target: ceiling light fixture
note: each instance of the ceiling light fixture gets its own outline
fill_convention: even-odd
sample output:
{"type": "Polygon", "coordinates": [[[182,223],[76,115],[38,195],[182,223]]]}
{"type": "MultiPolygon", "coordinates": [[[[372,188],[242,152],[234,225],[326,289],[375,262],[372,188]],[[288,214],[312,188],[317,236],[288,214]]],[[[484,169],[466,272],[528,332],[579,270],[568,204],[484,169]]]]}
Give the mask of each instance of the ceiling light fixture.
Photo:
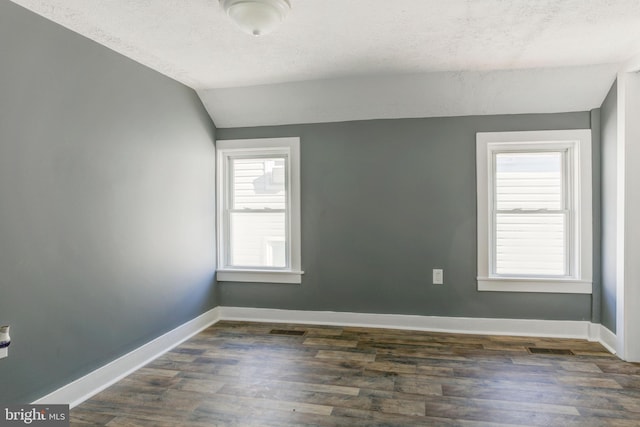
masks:
{"type": "Polygon", "coordinates": [[[231,20],[243,31],[254,36],[258,36],[270,33],[282,22],[291,8],[289,0],[219,0],[222,7],[231,20]]]}

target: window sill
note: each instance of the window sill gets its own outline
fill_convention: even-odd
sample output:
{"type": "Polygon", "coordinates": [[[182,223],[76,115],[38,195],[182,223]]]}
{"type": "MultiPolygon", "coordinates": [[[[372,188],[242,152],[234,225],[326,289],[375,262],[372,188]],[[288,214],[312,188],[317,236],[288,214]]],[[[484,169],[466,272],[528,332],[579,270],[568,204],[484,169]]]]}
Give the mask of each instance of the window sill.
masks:
{"type": "Polygon", "coordinates": [[[226,282],[248,282],[271,283],[297,284],[301,284],[303,271],[284,271],[262,270],[247,270],[225,269],[220,269],[216,271],[217,281],[226,282]]]}
{"type": "Polygon", "coordinates": [[[572,279],[539,279],[517,278],[499,277],[501,278],[482,277],[478,277],[478,291],[513,292],[550,293],[592,294],[592,282],[572,279]]]}

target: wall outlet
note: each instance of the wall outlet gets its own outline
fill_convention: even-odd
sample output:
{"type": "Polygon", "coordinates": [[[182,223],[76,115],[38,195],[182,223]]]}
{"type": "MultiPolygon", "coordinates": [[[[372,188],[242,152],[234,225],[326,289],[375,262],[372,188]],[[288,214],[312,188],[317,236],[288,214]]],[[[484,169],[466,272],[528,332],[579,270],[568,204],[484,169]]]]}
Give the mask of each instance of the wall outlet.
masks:
{"type": "Polygon", "coordinates": [[[436,285],[442,285],[443,283],[443,270],[441,269],[433,269],[433,284],[436,285]]]}
{"type": "Polygon", "coordinates": [[[0,359],[4,358],[8,356],[8,348],[1,348],[0,351],[0,359]]]}

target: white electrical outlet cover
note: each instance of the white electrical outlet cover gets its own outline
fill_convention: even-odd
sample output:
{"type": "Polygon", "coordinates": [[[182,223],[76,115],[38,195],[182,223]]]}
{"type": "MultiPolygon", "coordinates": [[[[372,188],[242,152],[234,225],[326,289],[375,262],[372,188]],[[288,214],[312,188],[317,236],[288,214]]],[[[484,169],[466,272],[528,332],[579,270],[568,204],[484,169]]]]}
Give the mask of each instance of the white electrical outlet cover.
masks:
{"type": "Polygon", "coordinates": [[[441,269],[433,269],[433,284],[443,284],[443,270],[441,269]]]}

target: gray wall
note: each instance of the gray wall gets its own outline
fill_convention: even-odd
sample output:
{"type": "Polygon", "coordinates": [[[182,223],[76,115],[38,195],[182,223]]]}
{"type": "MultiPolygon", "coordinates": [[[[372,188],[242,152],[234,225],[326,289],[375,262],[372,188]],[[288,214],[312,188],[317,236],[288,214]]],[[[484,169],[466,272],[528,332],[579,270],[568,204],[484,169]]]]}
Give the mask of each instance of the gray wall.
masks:
{"type": "Polygon", "coordinates": [[[617,251],[616,247],[617,211],[617,84],[614,83],[603,103],[601,109],[601,124],[602,156],[601,160],[602,174],[602,203],[601,207],[602,217],[602,298],[601,302],[602,324],[610,330],[616,333],[616,288],[617,284],[616,275],[617,251]]]}
{"type": "Polygon", "coordinates": [[[182,85],[33,14],[5,0],[0,3],[0,324],[11,324],[13,341],[8,358],[0,361],[0,402],[29,402],[53,390],[201,314],[216,305],[212,285],[214,266],[214,127],[195,93],[182,85]]]}
{"type": "MultiPolygon", "coordinates": [[[[247,284],[220,282],[220,305],[292,309],[478,317],[592,320],[592,296],[585,295],[480,292],[476,291],[476,208],[475,133],[481,131],[502,131],[589,128],[591,123],[590,111],[547,115],[524,115],[387,120],[231,129],[218,129],[217,137],[221,139],[301,136],[302,198],[302,261],[305,272],[302,285],[247,284]],[[431,285],[431,268],[444,268],[445,286],[431,285]]],[[[599,143],[594,145],[594,164],[599,164],[599,143]]],[[[595,290],[599,293],[599,280],[596,276],[595,290]]]]}

